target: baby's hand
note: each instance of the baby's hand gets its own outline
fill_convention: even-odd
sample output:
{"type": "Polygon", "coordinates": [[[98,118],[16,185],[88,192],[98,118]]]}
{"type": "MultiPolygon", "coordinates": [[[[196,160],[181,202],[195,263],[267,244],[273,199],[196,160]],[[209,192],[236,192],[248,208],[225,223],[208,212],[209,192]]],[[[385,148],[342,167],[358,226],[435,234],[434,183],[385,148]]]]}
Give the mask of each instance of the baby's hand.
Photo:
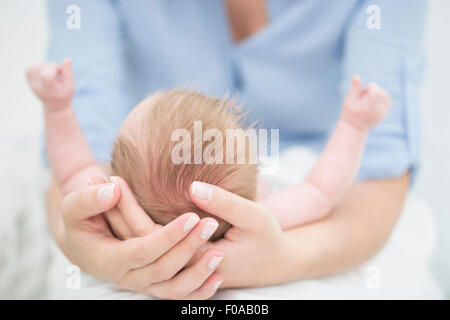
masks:
{"type": "Polygon", "coordinates": [[[46,63],[33,66],[27,69],[26,73],[27,79],[35,95],[41,99],[46,108],[48,108],[52,111],[60,109],[70,105],[74,92],[74,84],[71,60],[67,59],[60,65],[53,63],[46,63]]]}
{"type": "Polygon", "coordinates": [[[355,125],[363,128],[369,130],[382,120],[387,113],[391,105],[391,100],[388,93],[377,85],[375,84],[370,84],[365,88],[362,87],[361,79],[359,77],[355,76],[352,81],[351,87],[344,101],[343,110],[343,118],[355,125]]]}

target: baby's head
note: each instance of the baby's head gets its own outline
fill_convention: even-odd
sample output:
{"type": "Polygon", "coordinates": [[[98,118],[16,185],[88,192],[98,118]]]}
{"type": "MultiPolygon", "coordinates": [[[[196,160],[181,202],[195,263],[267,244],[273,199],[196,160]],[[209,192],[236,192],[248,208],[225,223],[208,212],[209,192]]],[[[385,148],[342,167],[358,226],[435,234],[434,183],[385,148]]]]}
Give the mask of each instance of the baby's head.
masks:
{"type": "MultiPolygon", "coordinates": [[[[245,143],[245,164],[235,161],[226,161],[226,129],[244,129],[242,112],[232,102],[207,96],[191,91],[177,89],[157,93],[136,106],[127,117],[114,145],[111,162],[113,173],[125,179],[140,205],[156,223],[164,225],[186,212],[196,212],[201,218],[211,215],[199,209],[191,200],[189,193],[190,184],[194,181],[200,181],[212,184],[251,200],[255,200],[257,181],[257,164],[250,162],[248,141],[234,141],[234,150],[235,160],[237,155],[236,148],[240,143],[245,143]],[[204,134],[209,129],[214,129],[221,133],[222,141],[217,141],[213,138],[202,137],[202,133],[194,132],[195,121],[201,121],[201,130],[204,134]],[[221,147],[223,159],[220,163],[205,163],[203,153],[218,157],[214,152],[221,147]],[[214,140],[216,148],[212,149],[214,140]],[[182,138],[179,133],[184,133],[182,138]]],[[[219,227],[211,239],[217,241],[231,225],[217,217],[213,217],[219,222],[219,227]]],[[[245,137],[236,135],[236,139],[245,139],[245,137]]],[[[200,123],[196,122],[196,130],[200,123]]]]}

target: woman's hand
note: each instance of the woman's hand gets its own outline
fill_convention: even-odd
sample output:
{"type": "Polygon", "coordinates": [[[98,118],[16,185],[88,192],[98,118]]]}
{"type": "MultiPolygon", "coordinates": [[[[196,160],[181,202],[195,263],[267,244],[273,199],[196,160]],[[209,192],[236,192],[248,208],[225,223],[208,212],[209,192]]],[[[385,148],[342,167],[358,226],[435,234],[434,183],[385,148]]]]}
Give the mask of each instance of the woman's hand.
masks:
{"type": "Polygon", "coordinates": [[[217,222],[211,218],[199,219],[195,213],[185,213],[164,227],[154,224],[137,203],[124,180],[116,176],[112,183],[93,185],[67,195],[62,201],[62,209],[57,187],[53,186],[49,192],[49,220],[52,231],[59,245],[67,257],[84,271],[95,276],[116,284],[120,287],[134,291],[146,293],[156,297],[175,299],[207,299],[215,293],[223,278],[214,271],[223,256],[221,251],[214,249],[207,250],[193,265],[183,269],[194,254],[209,238],[217,227],[217,222]],[[132,233],[142,235],[122,241],[113,236],[106,221],[101,213],[114,209],[121,212],[132,233]]]}
{"type": "Polygon", "coordinates": [[[223,239],[207,245],[223,252],[225,257],[218,270],[224,278],[223,287],[250,287],[276,284],[287,281],[283,278],[283,266],[287,263],[289,255],[286,238],[275,218],[262,206],[255,202],[248,200],[215,186],[196,181],[191,186],[191,198],[198,207],[231,223],[233,227],[226,233],[223,239]]]}
{"type": "Polygon", "coordinates": [[[191,197],[199,207],[234,224],[226,234],[224,239],[210,245],[222,251],[225,257],[218,270],[225,280],[223,287],[261,286],[298,280],[322,277],[348,270],[366,261],[381,249],[389,237],[402,210],[409,184],[409,172],[399,178],[357,182],[330,215],[321,220],[282,232],[273,217],[260,205],[213,186],[209,190],[199,187],[191,188],[191,197]]]}

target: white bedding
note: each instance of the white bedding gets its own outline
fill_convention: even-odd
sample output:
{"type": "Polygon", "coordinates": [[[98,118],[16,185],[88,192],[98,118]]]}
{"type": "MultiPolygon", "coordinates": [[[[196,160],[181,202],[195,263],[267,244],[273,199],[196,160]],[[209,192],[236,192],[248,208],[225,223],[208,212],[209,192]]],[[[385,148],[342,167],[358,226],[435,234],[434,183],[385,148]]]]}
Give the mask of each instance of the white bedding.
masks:
{"type": "MultiPolygon", "coordinates": [[[[42,198],[43,175],[38,159],[38,152],[31,147],[38,144],[29,144],[8,138],[3,142],[8,144],[14,152],[2,155],[0,159],[3,180],[0,185],[0,194],[7,195],[1,199],[0,208],[2,212],[0,226],[0,298],[46,298],[147,299],[152,298],[120,290],[112,285],[93,278],[85,274],[81,274],[80,289],[74,289],[71,282],[75,274],[69,263],[50,240],[45,225],[45,215],[42,198]]],[[[229,289],[220,291],[214,298],[219,299],[300,299],[333,298],[343,299],[354,298],[360,299],[431,298],[443,298],[442,292],[433,279],[429,266],[435,242],[436,230],[434,218],[427,205],[418,199],[409,198],[401,218],[387,245],[378,255],[362,266],[344,274],[321,279],[296,282],[284,285],[252,289],[229,289]]],[[[276,176],[268,177],[274,189],[297,182],[306,173],[314,161],[315,156],[305,149],[298,147],[283,153],[280,160],[280,169],[276,176]]]]}

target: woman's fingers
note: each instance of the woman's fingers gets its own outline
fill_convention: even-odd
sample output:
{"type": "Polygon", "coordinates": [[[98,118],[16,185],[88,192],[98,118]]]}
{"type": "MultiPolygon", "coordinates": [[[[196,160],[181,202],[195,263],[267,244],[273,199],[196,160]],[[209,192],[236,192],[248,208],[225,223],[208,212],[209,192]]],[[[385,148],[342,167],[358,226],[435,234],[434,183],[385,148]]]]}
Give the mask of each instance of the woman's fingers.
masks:
{"type": "Polygon", "coordinates": [[[197,250],[206,243],[217,229],[218,225],[217,221],[212,218],[203,218],[198,224],[182,241],[171,249],[153,264],[156,270],[163,269],[163,277],[155,280],[158,282],[169,279],[186,266],[197,250]]]}
{"type": "MultiPolygon", "coordinates": [[[[138,204],[133,193],[129,188],[125,180],[117,176],[113,176],[108,179],[119,187],[121,191],[121,196],[116,208],[112,209],[105,213],[105,216],[112,230],[117,237],[124,240],[149,234],[154,229],[155,224],[145,212],[138,204]]],[[[90,177],[87,181],[89,185],[104,183],[105,179],[98,177],[90,177]]]]}
{"type": "Polygon", "coordinates": [[[117,203],[120,197],[120,189],[113,183],[106,183],[108,184],[93,185],[78,191],[72,192],[65,197],[62,204],[63,206],[63,218],[68,222],[85,219],[104,212],[114,207],[117,203]]]}
{"type": "MultiPolygon", "coordinates": [[[[104,213],[104,217],[108,223],[110,229],[117,238],[122,239],[129,239],[134,237],[133,231],[131,230],[122,214],[116,206],[104,213]]],[[[107,180],[101,177],[97,176],[93,176],[86,179],[86,183],[90,186],[100,184],[104,184],[108,182],[107,180]]],[[[122,199],[124,197],[122,188],[120,186],[117,181],[110,181],[115,183],[117,187],[121,189],[121,194],[119,204],[122,199]]]]}
{"type": "Polygon", "coordinates": [[[97,176],[93,176],[86,179],[86,182],[88,186],[90,186],[95,185],[108,183],[109,182],[105,179],[101,177],[97,176]]]}
{"type": "Polygon", "coordinates": [[[212,296],[220,285],[223,279],[218,275],[210,276],[216,269],[223,257],[223,254],[217,250],[208,250],[194,265],[184,270],[168,280],[150,285],[145,288],[144,292],[157,297],[175,299],[206,299],[212,296]]]}
{"type": "Polygon", "coordinates": [[[257,203],[241,197],[216,186],[194,180],[190,189],[191,198],[198,207],[209,213],[217,216],[237,227],[246,230],[255,230],[255,228],[259,228],[262,221],[264,221],[261,216],[262,209],[257,203]]]}
{"type": "Polygon", "coordinates": [[[197,215],[191,214],[192,216],[184,220],[184,225],[175,227],[178,230],[170,230],[167,226],[147,236],[140,238],[149,243],[139,244],[133,253],[132,260],[135,270],[131,270],[126,276],[125,282],[138,283],[144,286],[151,284],[149,283],[159,282],[170,279],[186,265],[195,253],[212,235],[215,231],[218,225],[214,219],[210,218],[203,219],[197,223],[197,215]],[[193,224],[197,225],[191,230],[193,224]]]}
{"type": "Polygon", "coordinates": [[[154,228],[155,224],[152,220],[146,213],[138,204],[132,192],[129,188],[127,184],[122,178],[117,176],[114,176],[109,179],[116,183],[120,187],[121,191],[121,198],[118,204],[118,208],[125,221],[129,227],[131,231],[133,236],[137,237],[144,236],[150,233],[154,228]]]}
{"type": "Polygon", "coordinates": [[[205,300],[210,298],[216,293],[223,281],[223,277],[221,275],[217,274],[212,274],[204,283],[201,287],[194,291],[184,298],[184,299],[189,300],[205,300]]]}
{"type": "Polygon", "coordinates": [[[121,211],[116,206],[104,213],[104,217],[105,217],[108,224],[113,233],[118,239],[123,240],[134,238],[135,236],[132,230],[127,223],[121,211]]]}
{"type": "Polygon", "coordinates": [[[180,216],[166,225],[145,236],[133,238],[122,242],[123,251],[126,251],[123,256],[127,255],[127,269],[136,269],[147,265],[155,261],[179,242],[185,238],[200,221],[199,217],[194,213],[187,213],[180,216]]]}

